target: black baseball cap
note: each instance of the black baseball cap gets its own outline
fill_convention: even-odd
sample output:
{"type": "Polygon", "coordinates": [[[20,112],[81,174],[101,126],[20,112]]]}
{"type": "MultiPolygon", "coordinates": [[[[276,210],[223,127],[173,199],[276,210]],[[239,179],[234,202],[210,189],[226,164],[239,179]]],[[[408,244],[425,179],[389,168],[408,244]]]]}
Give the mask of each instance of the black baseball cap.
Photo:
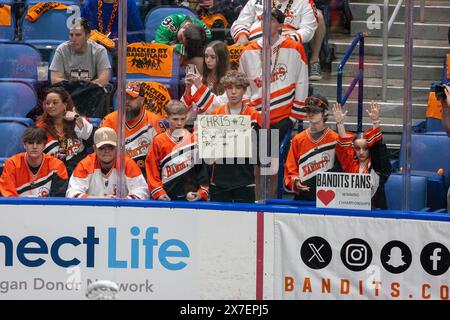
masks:
{"type": "Polygon", "coordinates": [[[276,19],[278,23],[283,24],[285,20],[285,16],[283,12],[277,8],[273,8],[271,12],[271,16],[276,19]]]}

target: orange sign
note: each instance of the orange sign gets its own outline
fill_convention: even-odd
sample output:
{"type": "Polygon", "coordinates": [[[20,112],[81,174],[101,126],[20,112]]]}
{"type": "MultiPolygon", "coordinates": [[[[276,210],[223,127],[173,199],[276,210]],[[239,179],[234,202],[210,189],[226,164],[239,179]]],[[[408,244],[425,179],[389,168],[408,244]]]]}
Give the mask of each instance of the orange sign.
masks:
{"type": "Polygon", "coordinates": [[[172,67],[173,49],[170,45],[151,43],[142,43],[134,43],[127,46],[127,73],[133,73],[144,74],[156,77],[165,77],[169,78],[172,77],[172,67]]]}
{"type": "Polygon", "coordinates": [[[228,49],[230,57],[230,68],[233,70],[238,70],[239,66],[239,60],[241,56],[244,46],[228,46],[228,49]]]}
{"type": "Polygon", "coordinates": [[[144,93],[144,108],[151,111],[157,115],[164,116],[166,113],[164,108],[171,99],[168,89],[163,85],[157,82],[148,82],[142,81],[144,93]]]}

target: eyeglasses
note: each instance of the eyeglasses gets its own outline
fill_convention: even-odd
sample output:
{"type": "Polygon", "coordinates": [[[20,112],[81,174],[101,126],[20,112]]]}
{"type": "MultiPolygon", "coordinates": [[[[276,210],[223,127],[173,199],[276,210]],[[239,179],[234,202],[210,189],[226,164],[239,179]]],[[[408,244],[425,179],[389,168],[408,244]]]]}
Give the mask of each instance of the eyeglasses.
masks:
{"type": "Polygon", "coordinates": [[[305,107],[307,107],[311,105],[319,107],[323,107],[324,109],[328,109],[328,104],[319,98],[315,97],[307,97],[305,101],[305,107]]]}

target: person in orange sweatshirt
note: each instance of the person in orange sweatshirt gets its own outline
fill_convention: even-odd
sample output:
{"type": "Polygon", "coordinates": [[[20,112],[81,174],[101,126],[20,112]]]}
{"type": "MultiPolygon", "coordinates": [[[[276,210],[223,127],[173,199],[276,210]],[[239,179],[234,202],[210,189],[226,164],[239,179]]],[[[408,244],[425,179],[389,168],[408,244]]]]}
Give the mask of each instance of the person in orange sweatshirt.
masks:
{"type": "Polygon", "coordinates": [[[0,178],[0,192],[3,197],[64,197],[67,188],[68,178],[66,167],[62,161],[43,152],[47,141],[47,135],[45,130],[37,126],[27,127],[22,138],[26,152],[20,153],[6,160],[3,172],[0,178]]]}

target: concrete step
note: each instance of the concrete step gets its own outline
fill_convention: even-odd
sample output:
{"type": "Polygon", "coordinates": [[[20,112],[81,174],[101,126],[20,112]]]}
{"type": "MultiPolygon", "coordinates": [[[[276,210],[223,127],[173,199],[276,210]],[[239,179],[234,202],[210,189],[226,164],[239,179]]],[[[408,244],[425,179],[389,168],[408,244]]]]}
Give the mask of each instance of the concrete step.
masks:
{"type": "MultiPolygon", "coordinates": [[[[321,81],[314,82],[310,82],[314,89],[314,93],[318,93],[328,98],[336,97],[337,89],[337,81],[335,77],[328,78],[325,74],[324,77],[321,81]]],[[[370,99],[381,100],[382,94],[382,83],[381,79],[369,78],[364,80],[364,100],[370,99]]],[[[429,81],[414,80],[412,90],[412,98],[414,102],[426,103],[428,99],[429,88],[430,84],[429,81]]],[[[393,79],[388,79],[387,92],[387,100],[395,100],[402,101],[404,92],[403,85],[403,80],[393,79]]],[[[345,77],[343,80],[343,94],[353,78],[345,77]]],[[[357,100],[358,92],[358,87],[355,87],[349,98],[352,99],[357,100]]]]}
{"type": "MultiPolygon", "coordinates": [[[[439,40],[447,41],[448,37],[448,32],[449,22],[441,23],[425,23],[415,22],[413,26],[413,35],[414,39],[439,40]]],[[[366,32],[369,37],[383,37],[383,22],[379,23],[373,26],[365,20],[353,20],[351,23],[351,34],[354,35],[359,32],[366,32]]],[[[389,39],[396,38],[404,39],[405,29],[405,22],[394,22],[389,33],[389,39]]],[[[450,10],[448,10],[448,16],[450,16],[450,10]]]]}
{"type": "MultiPolygon", "coordinates": [[[[403,112],[403,101],[378,101],[381,108],[381,117],[389,119],[390,120],[382,120],[386,124],[402,124],[403,112]]],[[[412,116],[416,121],[424,120],[425,119],[427,103],[413,103],[412,108],[413,113],[412,116]]],[[[348,110],[348,116],[357,117],[358,111],[358,100],[348,100],[344,106],[344,110],[348,110]]],[[[363,122],[371,122],[367,115],[366,111],[370,106],[370,100],[363,100],[363,122]]],[[[329,102],[331,107],[336,101],[336,100],[330,97],[329,102]]]]}
{"type": "MultiPolygon", "coordinates": [[[[432,82],[442,78],[443,68],[443,59],[429,59],[430,61],[425,62],[413,61],[413,80],[427,80],[432,82]]],[[[364,73],[365,78],[382,78],[383,74],[383,65],[381,62],[381,58],[369,57],[365,57],[364,73]]],[[[392,61],[388,61],[388,78],[397,79],[402,79],[404,66],[402,61],[390,60],[392,61]]],[[[352,57],[346,64],[343,71],[344,77],[353,77],[358,70],[359,64],[356,57],[352,57]]],[[[338,67],[341,60],[341,56],[332,63],[332,75],[337,75],[338,67]]]]}
{"type": "MultiPolygon", "coordinates": [[[[443,2],[435,2],[428,4],[425,8],[425,21],[423,22],[429,23],[436,22],[440,22],[444,23],[449,21],[450,11],[450,3],[448,0],[443,2]]],[[[383,2],[378,1],[374,1],[370,3],[360,3],[361,1],[357,3],[351,3],[350,6],[353,16],[354,20],[363,20],[365,21],[373,15],[374,11],[373,5],[378,6],[380,10],[381,20],[383,20],[383,2]],[[368,9],[370,10],[368,13],[368,9]]],[[[400,22],[404,21],[405,15],[405,7],[403,4],[399,11],[395,20],[396,21],[400,22]]],[[[420,5],[415,4],[414,9],[414,21],[420,22],[420,5]]],[[[391,17],[397,3],[390,3],[389,6],[389,17],[391,17]]]]}
{"type": "MultiPolygon", "coordinates": [[[[448,41],[438,40],[422,40],[416,39],[413,43],[413,53],[414,57],[430,58],[444,58],[446,53],[450,48],[448,41]]],[[[340,34],[331,34],[329,41],[330,46],[335,47],[335,55],[343,55],[347,51],[351,44],[354,37],[352,36],[340,34]]],[[[365,40],[365,55],[381,56],[383,46],[381,38],[375,38],[367,37],[365,40]]],[[[402,57],[404,49],[404,39],[392,38],[394,39],[389,39],[388,52],[390,58],[395,57],[402,57]]],[[[353,53],[353,55],[358,55],[359,50],[358,46],[353,53]]]]}

